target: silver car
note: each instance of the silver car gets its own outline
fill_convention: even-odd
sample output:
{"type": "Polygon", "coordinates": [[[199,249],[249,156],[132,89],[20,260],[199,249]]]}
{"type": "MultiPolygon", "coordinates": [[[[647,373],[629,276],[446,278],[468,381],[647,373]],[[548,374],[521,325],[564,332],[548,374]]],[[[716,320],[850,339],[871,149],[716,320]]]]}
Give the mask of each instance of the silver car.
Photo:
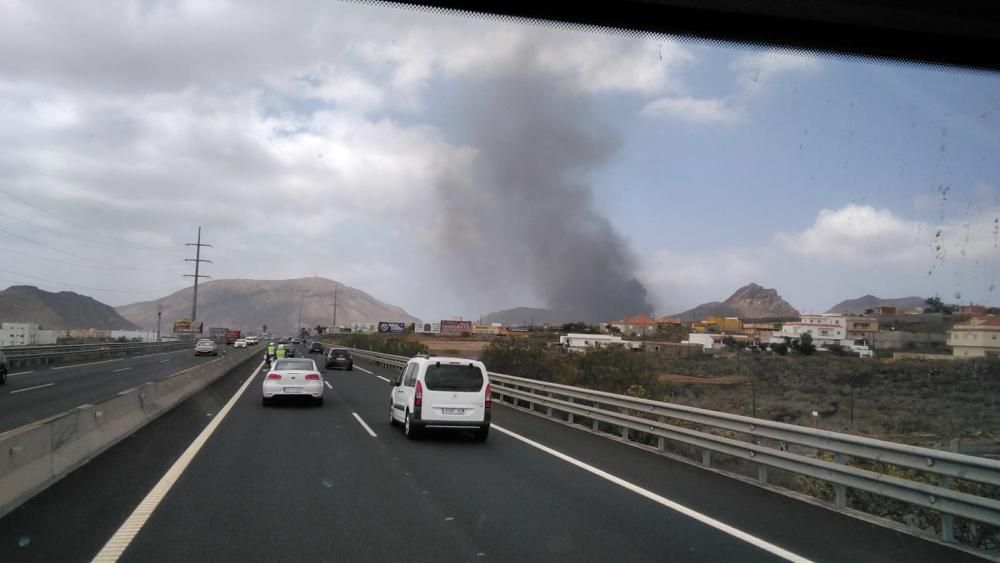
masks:
{"type": "Polygon", "coordinates": [[[197,342],[194,351],[196,356],[207,355],[218,356],[218,349],[216,344],[210,340],[204,339],[197,342]]]}
{"type": "Polygon", "coordinates": [[[324,381],[314,361],[307,358],[284,358],[274,360],[263,381],[263,395],[262,404],[266,406],[272,404],[277,397],[305,398],[317,405],[323,405],[324,381]]]}

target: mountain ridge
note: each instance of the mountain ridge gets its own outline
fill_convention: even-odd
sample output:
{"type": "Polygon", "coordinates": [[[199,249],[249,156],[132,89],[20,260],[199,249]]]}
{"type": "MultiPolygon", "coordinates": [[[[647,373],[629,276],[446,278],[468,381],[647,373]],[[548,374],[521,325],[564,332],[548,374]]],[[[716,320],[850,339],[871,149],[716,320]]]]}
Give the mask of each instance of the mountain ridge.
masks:
{"type": "Polygon", "coordinates": [[[755,283],[750,283],[738,289],[728,298],[724,302],[715,301],[704,303],[681,313],[669,315],[685,321],[704,320],[711,316],[726,316],[747,319],[799,317],[801,313],[793,307],[778,294],[777,290],[772,288],[765,288],[755,283]]]}
{"type": "Polygon", "coordinates": [[[0,292],[0,321],[9,322],[29,322],[38,324],[44,329],[60,330],[79,329],[120,330],[136,330],[137,326],[117,313],[114,308],[91,297],[70,291],[50,292],[29,285],[13,285],[0,292]]]}
{"type": "Polygon", "coordinates": [[[861,314],[866,310],[881,306],[894,306],[902,310],[925,306],[925,299],[920,297],[914,296],[895,298],[881,298],[870,294],[857,298],[844,300],[825,311],[828,313],[861,314]]]}

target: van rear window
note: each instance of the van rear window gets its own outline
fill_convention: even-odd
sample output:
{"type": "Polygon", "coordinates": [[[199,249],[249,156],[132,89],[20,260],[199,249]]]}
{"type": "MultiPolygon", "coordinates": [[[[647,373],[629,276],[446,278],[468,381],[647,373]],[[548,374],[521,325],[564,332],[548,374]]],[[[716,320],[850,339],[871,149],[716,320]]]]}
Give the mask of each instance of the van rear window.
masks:
{"type": "Polygon", "coordinates": [[[476,392],[482,389],[484,382],[484,377],[479,367],[466,365],[428,365],[425,376],[425,384],[428,390],[438,391],[476,392]]]}

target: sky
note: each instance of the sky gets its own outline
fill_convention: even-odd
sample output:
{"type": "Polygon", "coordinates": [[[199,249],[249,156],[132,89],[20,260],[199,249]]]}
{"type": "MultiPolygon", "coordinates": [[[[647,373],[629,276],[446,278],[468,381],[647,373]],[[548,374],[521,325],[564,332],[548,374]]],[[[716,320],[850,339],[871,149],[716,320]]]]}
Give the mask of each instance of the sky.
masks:
{"type": "Polygon", "coordinates": [[[366,291],[423,319],[472,316],[514,306],[589,307],[596,315],[622,309],[669,314],[727,296],[750,281],[773,288],[802,311],[823,311],[847,297],[937,295],[950,302],[1000,304],[994,290],[1000,269],[1000,82],[995,75],[846,61],[822,55],[696,44],[665,37],[644,38],[342,2],[225,2],[111,1],[92,6],[7,0],[0,3],[0,287],[17,284],[84,293],[114,306],[156,298],[190,285],[192,248],[199,225],[207,242],[202,273],[218,278],[328,277],[366,291]]]}

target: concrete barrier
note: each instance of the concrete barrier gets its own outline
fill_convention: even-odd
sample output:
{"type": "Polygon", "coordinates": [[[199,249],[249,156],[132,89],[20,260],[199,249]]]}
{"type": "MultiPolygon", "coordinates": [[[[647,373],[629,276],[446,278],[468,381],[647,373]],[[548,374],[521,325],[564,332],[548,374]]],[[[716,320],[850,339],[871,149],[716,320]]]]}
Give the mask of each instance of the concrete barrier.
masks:
{"type": "Polygon", "coordinates": [[[63,477],[232,370],[262,360],[262,351],[256,347],[231,351],[215,360],[177,373],[163,380],[145,383],[94,405],[84,405],[0,434],[0,518],[5,515],[63,477]]]}

